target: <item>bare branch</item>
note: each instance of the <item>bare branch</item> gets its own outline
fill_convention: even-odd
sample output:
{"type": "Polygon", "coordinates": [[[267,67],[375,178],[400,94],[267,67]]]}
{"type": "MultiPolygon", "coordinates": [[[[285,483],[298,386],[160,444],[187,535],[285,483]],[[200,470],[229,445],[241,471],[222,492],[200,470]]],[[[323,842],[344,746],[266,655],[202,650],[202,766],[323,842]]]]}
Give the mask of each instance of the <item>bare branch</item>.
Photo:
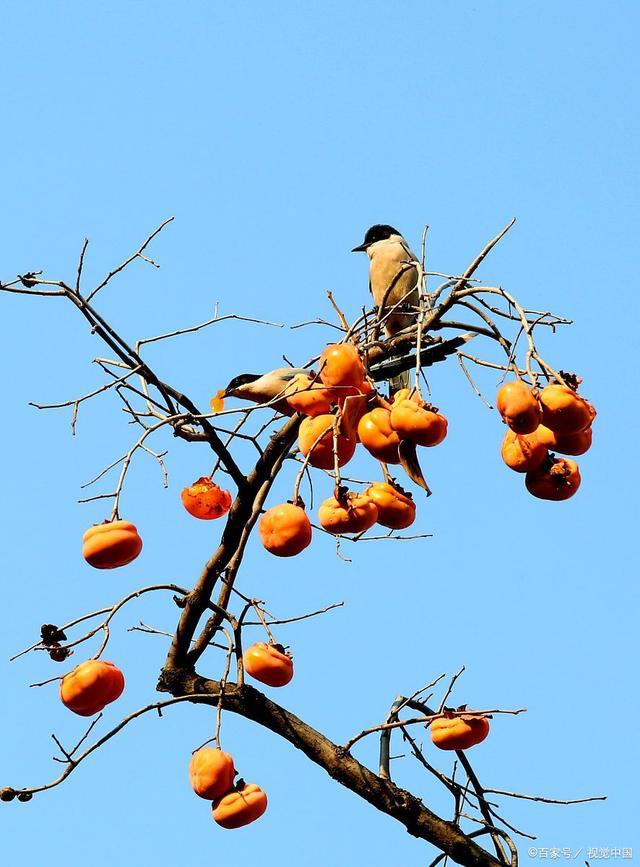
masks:
{"type": "Polygon", "coordinates": [[[137,258],[141,258],[158,269],[159,265],[152,260],[144,256],[143,252],[154,237],[160,233],[162,229],[174,220],[174,217],[169,217],[160,224],[147,238],[134,254],[127,258],[107,275],[102,282],[95,287],[87,296],[86,301],[90,302],[97,293],[108,284],[111,279],[123,270],[132,262],[137,258]]]}
{"type": "MultiPolygon", "coordinates": [[[[153,703],[139,709],[126,717],[75,759],[70,759],[63,773],[56,779],[50,783],[38,786],[26,787],[15,789],[7,787],[18,795],[25,794],[31,795],[54,788],[66,780],[75,769],[79,765],[90,755],[116,735],[131,722],[141,716],[153,710],[159,711],[170,706],[187,701],[195,703],[213,704],[216,696],[208,693],[200,695],[196,694],[177,697],[153,703]]],[[[58,745],[62,748],[56,738],[58,745]]]]}

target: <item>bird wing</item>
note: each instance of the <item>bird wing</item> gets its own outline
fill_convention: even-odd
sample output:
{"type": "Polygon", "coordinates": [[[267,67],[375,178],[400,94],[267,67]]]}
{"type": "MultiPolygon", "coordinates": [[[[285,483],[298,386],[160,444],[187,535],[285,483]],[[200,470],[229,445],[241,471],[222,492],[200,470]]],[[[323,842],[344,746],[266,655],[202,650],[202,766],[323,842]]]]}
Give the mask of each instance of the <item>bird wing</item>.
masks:
{"type": "Polygon", "coordinates": [[[418,263],[418,259],[417,257],[410,248],[407,243],[403,238],[401,242],[401,245],[409,257],[409,261],[418,263]]]}

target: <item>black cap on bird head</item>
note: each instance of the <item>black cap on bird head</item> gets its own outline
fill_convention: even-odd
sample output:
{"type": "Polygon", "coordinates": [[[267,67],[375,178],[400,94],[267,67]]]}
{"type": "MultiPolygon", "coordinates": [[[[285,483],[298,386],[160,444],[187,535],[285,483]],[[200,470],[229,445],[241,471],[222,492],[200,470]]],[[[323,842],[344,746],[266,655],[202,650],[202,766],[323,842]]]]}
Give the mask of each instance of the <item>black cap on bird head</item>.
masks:
{"type": "Polygon", "coordinates": [[[375,224],[366,231],[364,238],[364,242],[360,245],[353,248],[351,252],[365,252],[369,246],[379,241],[387,239],[393,235],[402,235],[399,231],[392,226],[385,224],[375,224]]]}
{"type": "Polygon", "coordinates": [[[230,380],[224,391],[222,396],[228,396],[235,390],[243,385],[253,382],[261,378],[261,374],[256,374],[246,373],[237,376],[230,380]]]}

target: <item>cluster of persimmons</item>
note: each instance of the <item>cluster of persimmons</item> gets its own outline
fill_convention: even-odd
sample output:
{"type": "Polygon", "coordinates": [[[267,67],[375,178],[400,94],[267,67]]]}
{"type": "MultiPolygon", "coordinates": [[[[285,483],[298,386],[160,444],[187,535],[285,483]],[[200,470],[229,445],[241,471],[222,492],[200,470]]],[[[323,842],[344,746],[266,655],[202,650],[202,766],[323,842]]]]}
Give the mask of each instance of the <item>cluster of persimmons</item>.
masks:
{"type": "MultiPolygon", "coordinates": [[[[418,446],[433,447],[442,442],[447,434],[447,420],[435,407],[424,402],[419,393],[406,389],[398,390],[391,403],[378,395],[369,379],[357,348],[351,343],[329,345],[320,356],[318,376],[300,374],[287,388],[285,396],[290,408],[304,416],[299,431],[298,446],[306,464],[325,470],[338,470],[350,461],[360,443],[369,454],[385,464],[397,465],[401,462],[400,450],[403,439],[418,446]]],[[[341,486],[319,508],[318,519],[322,528],[331,534],[363,533],[375,524],[398,531],[414,523],[416,511],[412,498],[397,485],[386,482],[375,482],[362,492],[353,492],[341,486]]],[[[262,544],[272,554],[283,557],[295,556],[310,544],[312,535],[311,523],[304,508],[297,502],[275,505],[262,516],[259,527],[262,544]]]]}
{"type": "Polygon", "coordinates": [[[514,471],[525,474],[526,489],[537,498],[557,501],[569,499],[578,491],[581,481],[578,463],[568,457],[558,457],[555,453],[572,456],[583,455],[592,445],[592,424],[596,414],[594,407],[571,386],[579,384],[574,376],[565,375],[566,384],[552,383],[539,390],[530,388],[520,379],[506,383],[499,390],[496,401],[498,410],[509,429],[506,433],[501,448],[502,460],[514,471]]]}
{"type": "MultiPolygon", "coordinates": [[[[218,748],[204,746],[193,753],[189,766],[189,776],[192,788],[197,795],[212,802],[212,815],[217,824],[226,829],[235,829],[251,823],[263,815],[267,807],[267,795],[258,785],[239,779],[234,782],[237,773],[232,756],[218,748]]],[[[120,697],[124,689],[124,675],[113,663],[93,658],[82,663],[62,679],[60,690],[61,700],[67,708],[82,716],[92,716],[120,697]]],[[[443,750],[465,750],[484,740],[489,732],[489,721],[481,715],[445,711],[442,716],[435,718],[429,726],[433,744],[443,750]]],[[[293,678],[293,662],[281,646],[258,642],[248,649],[242,657],[246,671],[257,680],[271,687],[283,687],[293,678]]]]}
{"type": "MultiPolygon", "coordinates": [[[[327,346],[320,359],[319,374],[298,374],[283,394],[291,411],[302,414],[298,444],[305,465],[336,472],[351,460],[359,443],[382,464],[399,464],[402,441],[427,448],[440,444],[447,434],[447,420],[435,407],[423,401],[418,391],[398,390],[390,402],[380,396],[369,379],[356,346],[344,343],[327,346]]],[[[541,389],[531,388],[520,379],[505,383],[497,394],[497,408],[508,428],[502,446],[501,455],[508,467],[525,475],[526,488],[536,497],[553,500],[568,500],[579,488],[580,476],[576,461],[555,454],[578,456],[591,447],[591,426],[597,412],[578,392],[575,377],[564,376],[566,384],[552,383],[541,389]]],[[[391,481],[375,482],[359,493],[337,484],[333,496],[321,503],[317,517],[322,528],[332,534],[363,533],[375,524],[394,530],[404,529],[414,522],[417,509],[411,496],[391,481]]],[[[236,828],[258,819],[268,807],[265,793],[256,785],[237,780],[233,758],[219,748],[203,747],[193,754],[189,768],[191,784],[197,795],[212,801],[214,820],[224,828],[236,828]]],[[[60,695],[65,707],[82,716],[92,716],[120,697],[124,687],[124,675],[113,663],[90,658],[61,679],[60,695]]],[[[279,557],[296,556],[311,543],[312,527],[301,501],[281,503],[266,510],[259,523],[259,535],[266,550],[279,557]]],[[[83,555],[88,563],[99,570],[121,567],[138,557],[143,543],[133,523],[118,519],[91,527],[83,536],[83,555]]],[[[432,742],[444,750],[467,749],[485,739],[490,729],[487,718],[459,711],[446,711],[429,724],[432,742]]],[[[255,643],[242,655],[245,672],[269,687],[284,687],[293,677],[293,659],[286,649],[272,641],[255,643]]],[[[207,477],[202,477],[181,492],[182,503],[189,514],[204,521],[219,518],[229,511],[233,497],[207,477]]],[[[50,652],[53,659],[64,660],[54,647],[50,652]]]]}
{"type": "MultiPolygon", "coordinates": [[[[266,795],[257,785],[238,780],[233,784],[236,773],[232,758],[221,750],[206,747],[194,752],[189,767],[190,782],[196,794],[211,801],[214,820],[223,828],[234,829],[253,822],[265,812],[267,805],[266,795]]],[[[112,663],[99,659],[91,659],[82,663],[61,679],[60,697],[66,707],[80,716],[93,716],[118,699],[124,690],[125,683],[122,671],[112,663]]],[[[293,678],[293,661],[281,645],[258,642],[247,649],[243,656],[243,664],[247,673],[257,680],[271,687],[283,687],[293,678]]]]}

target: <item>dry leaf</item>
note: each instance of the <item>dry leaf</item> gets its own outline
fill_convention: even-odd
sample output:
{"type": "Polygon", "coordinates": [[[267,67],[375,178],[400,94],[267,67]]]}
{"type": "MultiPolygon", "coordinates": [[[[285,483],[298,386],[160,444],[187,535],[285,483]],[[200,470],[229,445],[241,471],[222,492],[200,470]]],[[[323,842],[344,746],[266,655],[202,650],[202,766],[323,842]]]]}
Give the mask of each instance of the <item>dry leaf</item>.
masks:
{"type": "Polygon", "coordinates": [[[431,491],[428,486],[422,472],[417,456],[416,449],[416,445],[408,440],[401,440],[399,448],[399,454],[402,467],[413,482],[418,485],[426,491],[427,495],[431,495],[431,491]]]}

